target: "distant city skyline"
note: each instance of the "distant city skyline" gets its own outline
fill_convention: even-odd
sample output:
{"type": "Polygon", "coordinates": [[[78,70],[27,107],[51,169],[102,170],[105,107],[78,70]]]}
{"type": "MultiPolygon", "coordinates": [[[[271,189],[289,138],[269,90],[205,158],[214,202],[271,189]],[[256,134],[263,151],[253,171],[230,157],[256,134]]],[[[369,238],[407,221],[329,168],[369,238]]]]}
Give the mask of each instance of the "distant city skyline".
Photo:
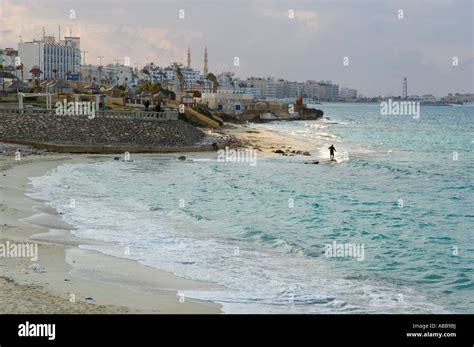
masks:
{"type": "Polygon", "coordinates": [[[382,3],[374,1],[342,1],[315,3],[308,1],[285,2],[265,1],[258,4],[246,1],[227,3],[208,1],[200,3],[140,0],[127,2],[106,0],[98,2],[86,0],[81,3],[55,0],[4,0],[0,12],[1,27],[0,46],[17,48],[21,37],[24,42],[42,37],[44,25],[47,35],[58,37],[58,24],[62,35],[81,36],[81,49],[86,50],[86,64],[98,64],[97,56],[104,56],[103,64],[111,63],[129,56],[131,65],[153,63],[167,67],[170,62],[177,61],[187,64],[188,46],[192,55],[192,67],[201,71],[204,67],[204,48],[208,49],[208,71],[230,71],[242,79],[252,76],[280,78],[292,81],[329,80],[342,86],[356,89],[365,96],[402,95],[403,78],[408,77],[408,95],[432,94],[442,96],[451,93],[472,93],[474,57],[473,46],[473,5],[471,1],[389,1],[382,3]],[[239,66],[233,65],[238,56],[239,66]]]}

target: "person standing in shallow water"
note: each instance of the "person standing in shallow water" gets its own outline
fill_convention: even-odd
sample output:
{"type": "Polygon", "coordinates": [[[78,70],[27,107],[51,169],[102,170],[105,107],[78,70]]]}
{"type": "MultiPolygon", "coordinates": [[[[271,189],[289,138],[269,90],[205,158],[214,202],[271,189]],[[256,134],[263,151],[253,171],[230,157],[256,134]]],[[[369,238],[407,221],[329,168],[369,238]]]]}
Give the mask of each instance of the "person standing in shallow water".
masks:
{"type": "Polygon", "coordinates": [[[333,153],[337,152],[337,151],[334,146],[333,144],[328,148],[330,152],[330,159],[331,161],[335,161],[335,154],[333,153]]]}

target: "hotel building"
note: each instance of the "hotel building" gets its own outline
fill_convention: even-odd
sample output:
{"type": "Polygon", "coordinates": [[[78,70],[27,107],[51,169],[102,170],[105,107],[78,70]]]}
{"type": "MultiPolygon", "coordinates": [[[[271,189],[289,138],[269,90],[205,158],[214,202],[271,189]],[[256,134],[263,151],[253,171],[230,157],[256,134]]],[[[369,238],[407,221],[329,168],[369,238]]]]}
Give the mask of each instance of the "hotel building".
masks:
{"type": "Polygon", "coordinates": [[[34,66],[38,66],[42,70],[41,79],[48,79],[56,77],[60,79],[66,79],[66,75],[77,75],[80,71],[81,62],[80,37],[64,37],[64,40],[56,42],[54,36],[46,36],[41,40],[34,40],[30,42],[23,42],[18,44],[18,54],[21,62],[24,66],[25,76],[34,66]],[[56,73],[52,72],[56,68],[56,73]]]}

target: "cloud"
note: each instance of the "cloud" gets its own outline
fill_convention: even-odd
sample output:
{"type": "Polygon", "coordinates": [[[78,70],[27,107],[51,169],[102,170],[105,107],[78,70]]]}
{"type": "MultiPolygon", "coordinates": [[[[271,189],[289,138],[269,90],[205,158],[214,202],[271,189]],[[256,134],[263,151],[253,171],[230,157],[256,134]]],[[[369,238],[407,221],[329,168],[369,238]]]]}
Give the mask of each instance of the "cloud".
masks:
{"type": "Polygon", "coordinates": [[[98,55],[105,56],[104,62],[111,63],[129,56],[132,64],[152,62],[163,66],[175,61],[185,62],[187,47],[191,47],[193,67],[201,69],[204,46],[209,48],[209,65],[212,71],[231,70],[239,77],[258,76],[270,76],[292,80],[331,80],[345,86],[356,88],[364,95],[400,94],[401,79],[408,76],[412,94],[446,94],[451,91],[472,92],[473,59],[472,0],[427,2],[402,0],[374,1],[296,1],[285,3],[278,1],[253,2],[246,0],[227,2],[208,0],[201,1],[107,0],[4,0],[0,15],[3,23],[1,44],[16,48],[19,34],[25,41],[41,37],[43,24],[47,34],[56,35],[60,24],[63,35],[72,27],[72,33],[81,37],[81,49],[88,51],[86,58],[88,63],[96,63],[98,55]],[[454,70],[450,60],[455,56],[459,57],[460,66],[454,70]],[[399,8],[404,9],[405,19],[399,20],[396,14],[399,8]],[[350,67],[343,67],[342,59],[346,56],[350,58],[350,67]],[[68,15],[71,8],[76,9],[76,19],[71,20],[68,15]],[[182,20],[177,17],[180,8],[185,10],[186,18],[182,20]],[[234,56],[240,57],[240,66],[233,65],[234,56]],[[294,19],[289,18],[289,9],[294,9],[294,19]]]}
{"type": "Polygon", "coordinates": [[[260,8],[259,11],[260,15],[263,17],[269,18],[275,21],[291,23],[293,22],[305,29],[313,31],[319,29],[319,18],[318,14],[314,11],[309,10],[287,9],[277,9],[260,8]]]}
{"type": "MultiPolygon", "coordinates": [[[[180,46],[183,41],[198,39],[204,37],[199,31],[177,30],[165,25],[161,28],[152,21],[146,20],[141,23],[132,23],[127,15],[134,15],[125,8],[115,7],[108,9],[101,8],[98,3],[93,11],[107,11],[108,17],[99,21],[95,13],[89,13],[87,8],[82,8],[79,2],[75,5],[66,5],[53,1],[49,2],[49,6],[39,6],[39,2],[25,1],[21,4],[10,0],[5,3],[7,9],[3,18],[4,28],[16,28],[4,31],[3,42],[8,42],[10,46],[15,47],[21,34],[23,42],[42,37],[43,24],[48,23],[45,27],[46,35],[58,36],[58,25],[61,25],[62,35],[68,35],[70,27],[73,35],[81,37],[81,49],[87,51],[86,62],[95,64],[98,56],[105,56],[104,62],[112,63],[116,59],[122,60],[126,57],[130,57],[132,63],[141,63],[153,61],[162,64],[167,64],[171,61],[176,61],[181,52],[180,46]],[[68,17],[70,7],[76,11],[76,17],[73,21],[68,17]],[[121,25],[116,22],[122,19],[127,20],[129,25],[121,25]]],[[[46,4],[46,0],[40,3],[46,4]]]]}

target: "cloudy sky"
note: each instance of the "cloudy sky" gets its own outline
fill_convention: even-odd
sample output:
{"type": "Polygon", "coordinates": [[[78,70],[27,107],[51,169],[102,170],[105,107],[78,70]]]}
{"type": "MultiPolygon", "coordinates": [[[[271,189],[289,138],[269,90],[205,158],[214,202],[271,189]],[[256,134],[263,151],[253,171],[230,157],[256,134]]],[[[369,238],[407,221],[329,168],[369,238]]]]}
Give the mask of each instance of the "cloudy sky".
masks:
{"type": "Polygon", "coordinates": [[[270,76],[292,80],[332,80],[340,85],[355,88],[363,95],[401,95],[403,76],[408,78],[409,94],[426,94],[445,95],[449,92],[474,92],[473,79],[474,53],[474,12],[472,0],[410,0],[406,1],[384,0],[326,0],[292,1],[262,0],[258,1],[234,0],[173,1],[143,0],[0,0],[0,18],[1,22],[0,47],[16,47],[21,35],[24,42],[41,37],[43,25],[47,35],[57,36],[59,24],[64,35],[71,27],[73,36],[81,36],[81,49],[88,51],[85,63],[97,63],[97,56],[103,56],[106,63],[129,57],[131,64],[153,62],[159,65],[167,65],[173,61],[185,62],[187,47],[191,47],[193,67],[202,70],[204,46],[209,48],[209,67],[211,71],[232,71],[241,78],[252,76],[270,76]],[[240,66],[234,66],[234,57],[239,57],[240,66]],[[289,18],[289,10],[294,10],[294,18],[289,18]],[[75,11],[75,18],[70,18],[71,10],[75,11]],[[180,10],[184,10],[184,18],[180,19],[180,10]],[[453,65],[454,56],[458,61],[458,66],[453,65]],[[349,66],[343,65],[345,56],[349,66]]]}

